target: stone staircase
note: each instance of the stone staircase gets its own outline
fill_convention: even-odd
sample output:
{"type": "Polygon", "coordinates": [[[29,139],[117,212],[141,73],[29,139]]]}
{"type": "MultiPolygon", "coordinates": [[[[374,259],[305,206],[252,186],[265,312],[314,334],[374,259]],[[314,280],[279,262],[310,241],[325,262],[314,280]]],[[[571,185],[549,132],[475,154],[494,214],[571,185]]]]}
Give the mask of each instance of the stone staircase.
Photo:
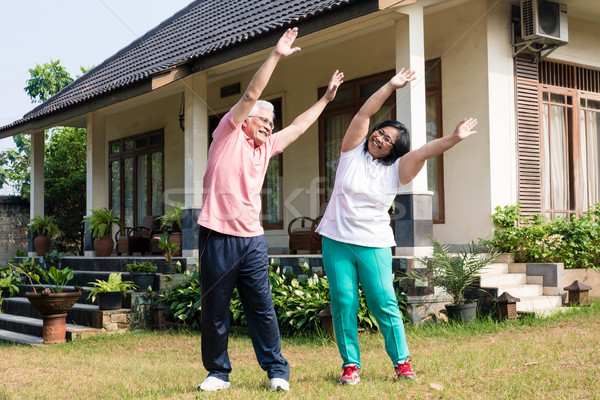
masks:
{"type": "MultiPolygon", "coordinates": [[[[66,337],[67,341],[84,339],[101,332],[122,332],[132,329],[150,328],[152,324],[152,314],[151,309],[152,303],[158,291],[179,282],[186,278],[183,274],[168,275],[156,274],[152,292],[139,292],[129,291],[123,300],[123,308],[119,310],[103,311],[98,309],[97,300],[93,303],[88,297],[90,287],[88,283],[97,279],[106,280],[111,272],[123,272],[123,280],[128,280],[129,275],[126,271],[126,264],[143,260],[154,262],[160,261],[163,257],[158,257],[154,260],[149,257],[108,257],[104,258],[92,257],[64,257],[62,261],[62,267],[71,267],[74,271],[74,278],[66,288],[73,289],[75,285],[83,287],[84,291],[77,303],[67,314],[67,330],[66,337]]],[[[0,341],[32,345],[43,345],[41,316],[25,297],[25,292],[31,291],[31,285],[20,285],[18,295],[4,299],[0,316],[0,341]]],[[[178,259],[185,268],[186,264],[186,259],[178,259]]]]}
{"type": "Polygon", "coordinates": [[[512,257],[508,255],[502,255],[496,262],[490,265],[480,274],[479,288],[489,295],[489,299],[494,298],[505,292],[521,300],[515,304],[518,313],[532,313],[538,315],[547,315],[561,310],[565,300],[562,264],[528,264],[514,263],[512,257]]]}

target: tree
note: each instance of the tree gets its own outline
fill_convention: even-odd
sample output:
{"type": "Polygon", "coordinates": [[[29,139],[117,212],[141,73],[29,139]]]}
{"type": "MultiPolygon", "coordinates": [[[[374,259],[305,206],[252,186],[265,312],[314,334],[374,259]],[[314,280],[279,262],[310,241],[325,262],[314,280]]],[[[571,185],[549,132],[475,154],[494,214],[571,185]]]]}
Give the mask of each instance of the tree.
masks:
{"type": "MultiPolygon", "coordinates": [[[[45,214],[54,216],[62,234],[55,240],[55,246],[58,251],[82,254],[83,250],[83,233],[81,227],[81,222],[85,213],[86,177],[86,130],[81,128],[55,127],[45,132],[45,214]]],[[[13,137],[16,147],[0,154],[0,189],[5,184],[11,183],[24,199],[30,196],[30,171],[31,140],[28,135],[19,134],[13,137]]],[[[59,61],[52,61],[29,70],[31,76],[24,91],[31,97],[33,102],[44,102],[74,80],[59,61]]],[[[89,69],[81,68],[82,73],[86,73],[89,69]]]]}
{"type": "Polygon", "coordinates": [[[60,65],[60,60],[54,61],[50,60],[50,63],[46,63],[42,65],[37,64],[35,68],[28,70],[31,76],[31,78],[27,80],[27,85],[24,90],[28,94],[32,101],[41,103],[46,101],[52,96],[74,81],[64,67],[60,65]]]}

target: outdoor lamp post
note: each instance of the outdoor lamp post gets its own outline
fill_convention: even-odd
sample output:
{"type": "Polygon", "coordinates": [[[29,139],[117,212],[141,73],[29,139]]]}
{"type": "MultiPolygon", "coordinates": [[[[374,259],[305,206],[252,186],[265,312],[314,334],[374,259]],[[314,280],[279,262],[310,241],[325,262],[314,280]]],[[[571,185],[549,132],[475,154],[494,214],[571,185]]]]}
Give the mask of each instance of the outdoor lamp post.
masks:
{"type": "Polygon", "coordinates": [[[507,292],[503,292],[500,296],[493,300],[497,305],[497,315],[498,319],[513,319],[518,317],[516,309],[516,302],[520,302],[520,299],[512,296],[507,292]]]}
{"type": "Polygon", "coordinates": [[[577,305],[584,306],[589,306],[588,292],[593,288],[580,282],[576,280],[571,284],[563,289],[568,291],[568,306],[573,306],[577,305]]]}

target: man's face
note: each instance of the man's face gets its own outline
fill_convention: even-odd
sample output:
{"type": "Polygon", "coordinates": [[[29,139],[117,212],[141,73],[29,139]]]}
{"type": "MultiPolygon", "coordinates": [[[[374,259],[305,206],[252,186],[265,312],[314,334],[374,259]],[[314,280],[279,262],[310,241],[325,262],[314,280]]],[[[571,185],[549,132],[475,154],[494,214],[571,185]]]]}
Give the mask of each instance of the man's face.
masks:
{"type": "Polygon", "coordinates": [[[242,128],[245,134],[254,141],[255,147],[258,147],[265,143],[267,139],[272,133],[273,127],[272,112],[266,109],[260,108],[257,114],[249,116],[246,119],[243,123],[242,128]]]}

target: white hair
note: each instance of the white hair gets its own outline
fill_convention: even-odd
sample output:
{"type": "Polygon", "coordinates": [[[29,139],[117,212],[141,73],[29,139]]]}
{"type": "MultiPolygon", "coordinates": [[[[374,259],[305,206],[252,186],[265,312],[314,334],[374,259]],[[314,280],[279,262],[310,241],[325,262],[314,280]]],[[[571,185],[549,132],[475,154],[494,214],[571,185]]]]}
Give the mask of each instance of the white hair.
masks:
{"type": "Polygon", "coordinates": [[[250,112],[248,116],[252,116],[257,115],[260,109],[264,109],[270,112],[271,112],[273,121],[275,119],[274,108],[273,104],[267,101],[263,100],[258,100],[253,107],[250,112]]]}

